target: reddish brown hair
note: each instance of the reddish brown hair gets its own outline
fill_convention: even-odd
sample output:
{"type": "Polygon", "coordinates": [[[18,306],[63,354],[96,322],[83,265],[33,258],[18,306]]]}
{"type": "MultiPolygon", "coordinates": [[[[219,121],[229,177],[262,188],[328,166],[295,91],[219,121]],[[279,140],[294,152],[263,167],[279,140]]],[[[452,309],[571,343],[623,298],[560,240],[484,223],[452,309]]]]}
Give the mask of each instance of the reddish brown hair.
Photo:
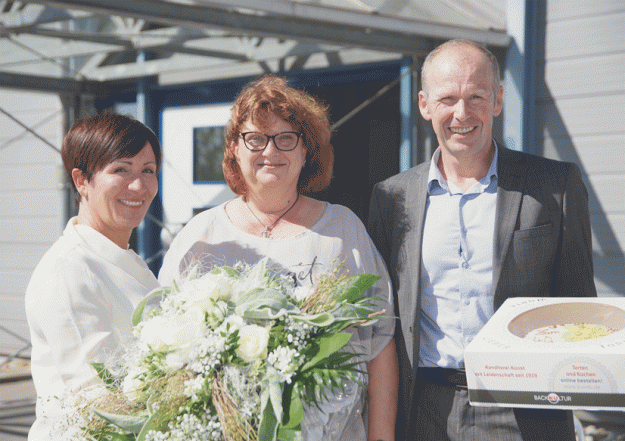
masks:
{"type": "Polygon", "coordinates": [[[140,122],[130,117],[112,113],[105,113],[93,115],[75,123],[64,138],[61,151],[62,159],[70,182],[76,196],[76,200],[80,202],[80,196],[76,190],[72,177],[72,170],[77,167],[89,181],[94,174],[110,163],[120,158],[130,158],[135,156],[142,150],[146,143],[150,145],[154,153],[158,172],[161,165],[161,146],[155,134],[146,126],[140,122]]]}
{"type": "Polygon", "coordinates": [[[247,187],[234,154],[234,148],[240,135],[243,124],[249,121],[261,129],[267,129],[272,115],[279,117],[290,124],[294,130],[302,134],[303,145],[306,152],[306,165],[299,176],[298,191],[302,193],[322,190],[329,185],[332,175],[334,156],[333,149],[330,143],[331,132],[327,107],[319,101],[305,92],[290,87],[285,79],[274,76],[266,76],[247,85],[238,96],[233,106],[226,134],[226,144],[222,166],[226,181],[234,193],[241,195],[247,193],[247,187]]]}

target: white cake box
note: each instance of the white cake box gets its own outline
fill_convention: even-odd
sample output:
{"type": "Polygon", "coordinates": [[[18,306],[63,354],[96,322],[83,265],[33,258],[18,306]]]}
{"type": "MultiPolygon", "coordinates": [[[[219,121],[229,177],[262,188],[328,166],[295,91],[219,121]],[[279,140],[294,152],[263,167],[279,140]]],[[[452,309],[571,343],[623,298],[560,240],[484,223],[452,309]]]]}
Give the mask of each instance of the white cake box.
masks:
{"type": "Polygon", "coordinates": [[[488,406],[575,409],[598,410],[625,410],[625,298],[512,298],[505,301],[465,350],[465,365],[471,405],[488,406]],[[616,332],[602,337],[573,342],[555,342],[533,341],[523,338],[531,331],[549,326],[566,324],[585,324],[606,326],[616,332]]]}

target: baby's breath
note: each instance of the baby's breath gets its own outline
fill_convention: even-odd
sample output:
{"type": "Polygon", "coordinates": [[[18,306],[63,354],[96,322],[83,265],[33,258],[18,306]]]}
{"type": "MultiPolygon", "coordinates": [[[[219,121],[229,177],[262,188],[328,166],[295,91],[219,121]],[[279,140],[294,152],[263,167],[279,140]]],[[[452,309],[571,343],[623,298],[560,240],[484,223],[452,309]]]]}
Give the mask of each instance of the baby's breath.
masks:
{"type": "Polygon", "coordinates": [[[199,417],[189,413],[186,413],[179,416],[169,424],[167,433],[153,430],[147,432],[146,441],[224,441],[220,423],[217,416],[206,413],[199,417]]]}
{"type": "Polygon", "coordinates": [[[280,346],[270,353],[267,360],[277,371],[279,376],[279,381],[290,385],[292,377],[301,363],[301,354],[295,349],[283,346],[280,346]]]}
{"type": "Polygon", "coordinates": [[[198,375],[197,377],[187,380],[184,384],[184,392],[183,390],[184,395],[191,399],[191,400],[195,401],[199,399],[198,392],[202,390],[206,380],[204,376],[198,375]]]}
{"type": "Polygon", "coordinates": [[[215,332],[209,332],[205,337],[197,341],[195,346],[190,352],[191,357],[194,361],[189,364],[189,368],[193,371],[198,374],[208,375],[221,364],[224,352],[228,352],[230,348],[227,344],[227,338],[215,332]]]}
{"type": "Polygon", "coordinates": [[[288,317],[285,321],[284,333],[285,333],[289,345],[297,350],[302,350],[307,345],[311,335],[314,335],[318,330],[318,328],[307,323],[288,317]]]}

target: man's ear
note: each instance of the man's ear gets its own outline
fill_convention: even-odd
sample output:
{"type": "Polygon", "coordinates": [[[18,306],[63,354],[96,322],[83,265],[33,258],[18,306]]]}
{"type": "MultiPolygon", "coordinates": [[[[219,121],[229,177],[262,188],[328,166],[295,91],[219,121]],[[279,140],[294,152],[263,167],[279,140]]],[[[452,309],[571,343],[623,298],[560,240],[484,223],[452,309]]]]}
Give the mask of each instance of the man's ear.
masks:
{"type": "Polygon", "coordinates": [[[496,97],[495,98],[495,102],[493,112],[493,116],[496,117],[500,114],[503,108],[503,86],[499,86],[496,97]]]}
{"type": "Polygon", "coordinates": [[[78,168],[74,168],[72,171],[72,178],[75,186],[77,190],[81,197],[86,197],[86,185],[88,181],[85,174],[78,168]]]}
{"type": "Polygon", "coordinates": [[[420,112],[422,116],[426,121],[430,121],[431,119],[431,115],[428,108],[427,101],[424,91],[420,91],[418,94],[418,104],[420,112]]]}

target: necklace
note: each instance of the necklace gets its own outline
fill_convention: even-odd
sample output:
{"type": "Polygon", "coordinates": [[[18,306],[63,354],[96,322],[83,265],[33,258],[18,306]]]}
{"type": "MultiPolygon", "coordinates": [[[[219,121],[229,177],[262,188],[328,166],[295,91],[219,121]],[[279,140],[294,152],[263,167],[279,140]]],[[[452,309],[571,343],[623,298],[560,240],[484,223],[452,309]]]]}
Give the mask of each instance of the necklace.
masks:
{"type": "Polygon", "coordinates": [[[265,225],[252,210],[245,199],[245,204],[250,212],[256,219],[264,228],[264,230],[260,236],[264,238],[269,238],[272,230],[279,221],[294,207],[297,202],[299,198],[299,191],[295,200],[293,204],[281,215],[270,225],[265,225]]]}

